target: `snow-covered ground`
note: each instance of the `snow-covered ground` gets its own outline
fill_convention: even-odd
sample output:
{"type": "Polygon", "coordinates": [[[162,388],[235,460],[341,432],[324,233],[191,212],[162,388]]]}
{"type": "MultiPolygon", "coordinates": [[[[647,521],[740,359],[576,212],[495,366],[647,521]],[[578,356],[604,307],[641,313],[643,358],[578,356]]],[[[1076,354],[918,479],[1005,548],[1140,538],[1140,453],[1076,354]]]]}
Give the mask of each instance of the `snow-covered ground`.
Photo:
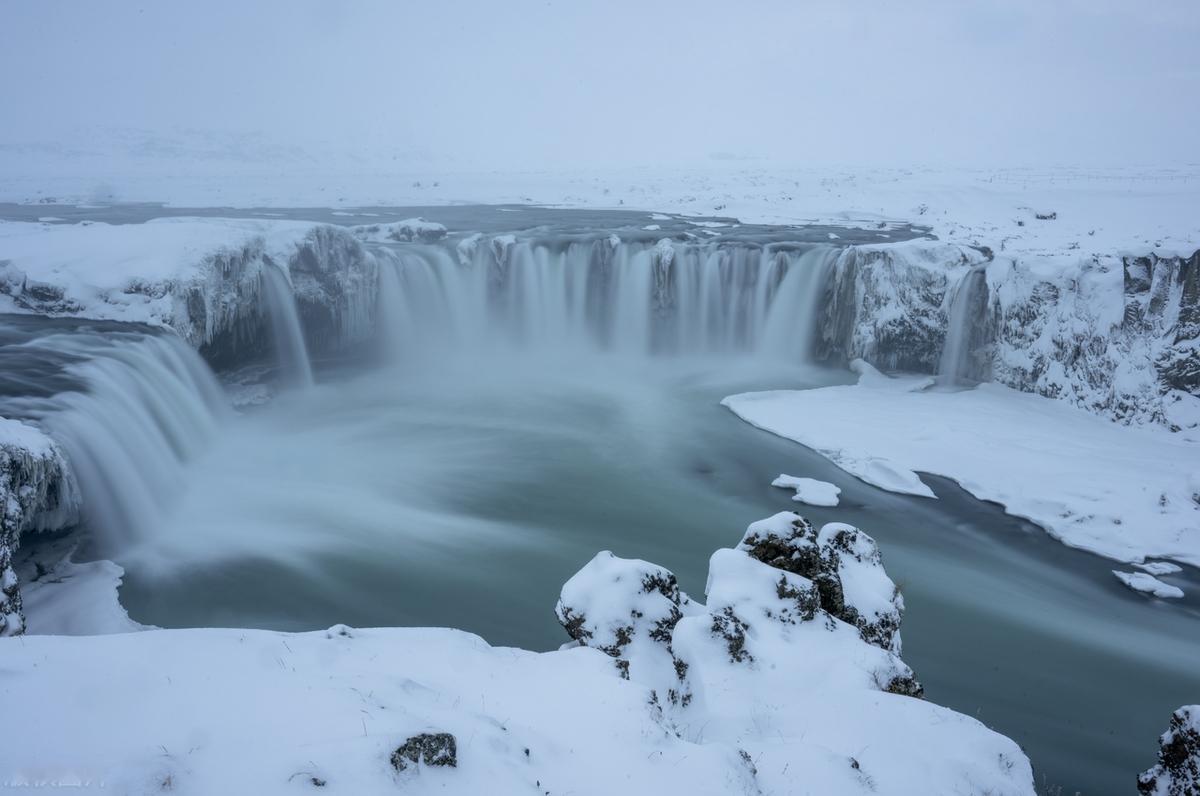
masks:
{"type": "Polygon", "coordinates": [[[1135,253],[1188,254],[1200,247],[1200,167],[991,169],[807,167],[720,164],[688,169],[650,169],[508,172],[322,173],[303,167],[255,175],[240,163],[236,172],[195,170],[181,173],[179,165],[134,161],[116,168],[110,152],[92,162],[64,166],[32,162],[18,153],[1,153],[0,202],[46,202],[147,201],[186,207],[315,207],[432,206],[459,203],[530,203],[566,207],[638,209],[662,213],[734,217],[745,223],[817,223],[873,225],[882,220],[899,220],[928,225],[941,240],[967,244],[978,243],[1043,262],[1074,263],[1096,254],[1135,253]]]}
{"type": "Polygon", "coordinates": [[[22,724],[0,744],[0,771],[10,784],[84,787],[134,793],[290,793],[318,787],[349,794],[384,792],[398,786],[409,792],[607,794],[636,790],[640,793],[1033,793],[1032,771],[1018,746],[972,719],[905,694],[920,686],[891,649],[899,600],[871,539],[850,527],[834,523],[819,531],[786,512],[751,526],[740,548],[717,551],[711,560],[707,607],[679,592],[671,573],[648,563],[601,554],[564,587],[558,615],[580,644],[544,654],[490,646],[474,635],[445,629],[333,629],[296,634],[246,630],[159,630],[88,637],[42,636],[0,640],[5,676],[0,681],[0,701],[22,724]],[[773,561],[776,550],[819,550],[803,564],[819,581],[797,574],[801,556],[773,561]],[[862,620],[857,628],[821,609],[834,598],[839,615],[862,620]]]}
{"type": "Polygon", "coordinates": [[[1168,558],[1200,568],[1200,442],[1159,429],[1122,427],[1062,403],[988,383],[962,391],[932,391],[930,378],[886,378],[863,363],[856,363],[862,374],[858,384],[801,391],[773,391],[730,396],[723,402],[739,416],[758,427],[805,444],[864,481],[895,492],[935,497],[916,474],[926,472],[953,478],[975,497],[1002,504],[1010,514],[1031,520],[1065,543],[1120,561],[1138,563],[1148,558],[1168,558]]]}

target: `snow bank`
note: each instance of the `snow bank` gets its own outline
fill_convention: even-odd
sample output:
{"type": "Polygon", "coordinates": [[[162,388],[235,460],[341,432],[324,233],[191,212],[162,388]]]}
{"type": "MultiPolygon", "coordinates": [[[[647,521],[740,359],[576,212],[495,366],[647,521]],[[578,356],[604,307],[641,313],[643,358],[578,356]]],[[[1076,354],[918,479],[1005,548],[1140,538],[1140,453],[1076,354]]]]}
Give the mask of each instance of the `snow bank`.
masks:
{"type": "Polygon", "coordinates": [[[92,637],[38,636],[0,640],[6,675],[0,682],[0,700],[9,715],[29,717],[0,747],[0,769],[10,783],[85,784],[121,792],[288,793],[324,786],[340,792],[479,793],[793,793],[799,781],[814,792],[1034,794],[1032,771],[1017,744],[965,716],[907,695],[917,688],[911,671],[887,644],[868,643],[862,628],[836,617],[825,609],[833,578],[845,586],[840,610],[872,610],[850,598],[882,584],[894,595],[869,536],[847,526],[827,526],[818,532],[797,515],[785,513],[751,526],[738,550],[719,550],[712,558],[706,606],[681,594],[670,571],[602,552],[565,585],[557,612],[576,642],[548,654],[489,646],[475,635],[440,629],[353,629],[340,625],[321,632],[291,634],[249,630],[161,630],[92,637]],[[811,545],[815,554],[796,564],[771,555],[811,545]]]}
{"type": "MultiPolygon", "coordinates": [[[[853,475],[887,490],[932,497],[932,493],[916,476],[921,471],[951,477],[975,497],[1002,504],[1010,514],[1032,520],[1064,543],[1124,562],[1139,563],[1152,556],[1200,566],[1200,503],[1191,482],[1200,459],[1200,444],[1155,427],[1135,428],[1117,425],[1062,403],[989,383],[958,392],[914,391],[877,387],[869,378],[858,384],[809,390],[750,393],[728,397],[722,403],[751,424],[811,447],[853,475]]],[[[898,387],[920,382],[896,379],[898,387]]]]}
{"type": "Polygon", "coordinates": [[[792,500],[810,505],[831,507],[837,506],[839,502],[840,488],[830,483],[809,478],[798,477],[782,474],[772,481],[772,486],[793,489],[795,493],[792,500]]]}

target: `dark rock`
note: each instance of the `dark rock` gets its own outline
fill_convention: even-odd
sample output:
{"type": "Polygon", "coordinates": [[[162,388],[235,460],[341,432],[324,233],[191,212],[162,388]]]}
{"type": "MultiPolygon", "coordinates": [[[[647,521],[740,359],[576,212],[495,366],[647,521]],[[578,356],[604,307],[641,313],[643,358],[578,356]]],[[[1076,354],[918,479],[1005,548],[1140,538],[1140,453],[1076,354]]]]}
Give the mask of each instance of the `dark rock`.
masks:
{"type": "Polygon", "coordinates": [[[1178,708],[1172,716],[1168,730],[1160,738],[1160,748],[1157,765],[1139,775],[1137,782],[1138,793],[1148,796],[1197,796],[1200,792],[1200,704],[1178,708]]]}
{"type": "Polygon", "coordinates": [[[457,746],[455,737],[449,733],[440,732],[438,733],[425,733],[410,737],[390,755],[391,765],[398,771],[403,771],[413,764],[423,764],[427,766],[446,767],[457,767],[457,746]]]}

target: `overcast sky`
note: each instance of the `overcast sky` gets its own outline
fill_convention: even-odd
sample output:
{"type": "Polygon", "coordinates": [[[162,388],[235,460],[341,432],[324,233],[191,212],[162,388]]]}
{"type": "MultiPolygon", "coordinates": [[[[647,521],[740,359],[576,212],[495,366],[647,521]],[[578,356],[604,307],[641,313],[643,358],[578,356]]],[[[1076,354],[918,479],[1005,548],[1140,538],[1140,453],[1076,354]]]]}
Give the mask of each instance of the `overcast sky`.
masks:
{"type": "Polygon", "coordinates": [[[273,144],[445,160],[490,168],[700,162],[731,156],[797,164],[1167,164],[1200,162],[1200,0],[991,0],[664,2],[612,0],[377,2],[70,2],[7,0],[0,4],[0,143],[47,141],[101,145],[106,135],[86,131],[144,129],[173,136],[181,129],[252,138],[273,144]]]}

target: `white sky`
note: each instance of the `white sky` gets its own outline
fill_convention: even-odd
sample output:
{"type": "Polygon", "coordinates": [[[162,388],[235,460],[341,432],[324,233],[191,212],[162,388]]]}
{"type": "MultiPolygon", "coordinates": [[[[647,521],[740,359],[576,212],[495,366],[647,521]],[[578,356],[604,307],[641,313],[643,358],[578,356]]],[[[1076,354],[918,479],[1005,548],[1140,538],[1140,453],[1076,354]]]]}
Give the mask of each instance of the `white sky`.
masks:
{"type": "Polygon", "coordinates": [[[792,164],[985,165],[1196,163],[1200,155],[1200,0],[908,0],[795,0],[662,2],[615,0],[368,2],[75,2],[4,0],[0,7],[0,145],[35,142],[105,147],[112,131],[143,129],[172,137],[184,131],[220,134],[224,146],[246,134],[259,143],[468,164],[489,168],[707,162],[721,154],[792,164]]]}

